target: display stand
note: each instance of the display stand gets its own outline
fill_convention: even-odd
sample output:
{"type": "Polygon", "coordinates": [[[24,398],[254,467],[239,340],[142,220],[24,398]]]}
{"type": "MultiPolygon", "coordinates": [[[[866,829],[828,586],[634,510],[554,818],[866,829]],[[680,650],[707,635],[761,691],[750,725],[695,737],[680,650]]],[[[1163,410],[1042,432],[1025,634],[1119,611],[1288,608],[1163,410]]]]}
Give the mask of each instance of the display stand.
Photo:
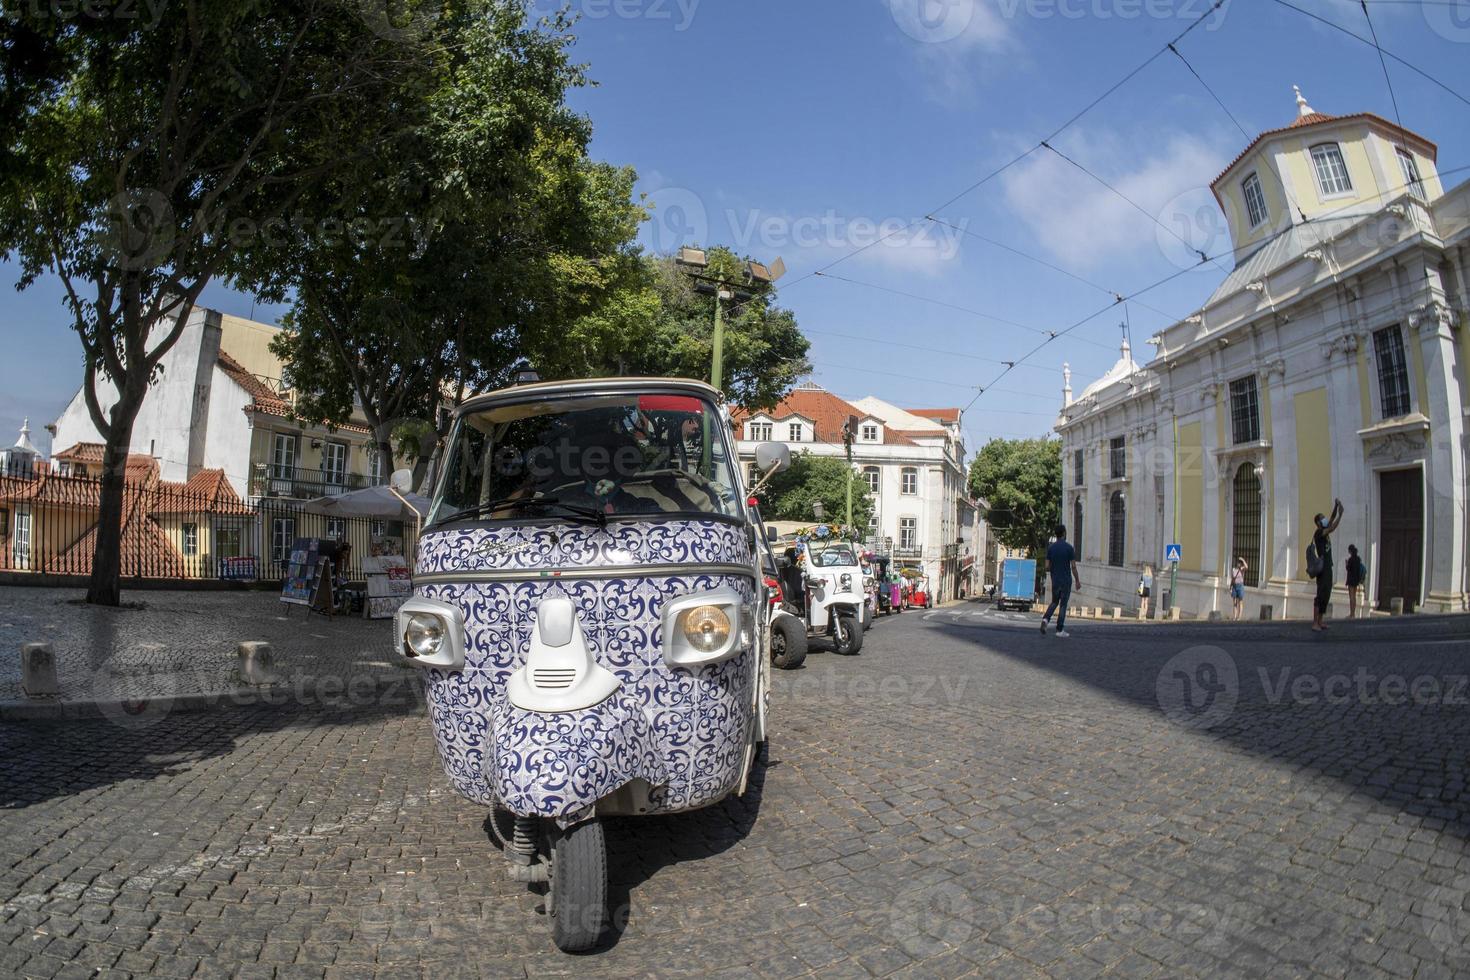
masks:
{"type": "Polygon", "coordinates": [[[384,555],[365,558],[363,564],[367,587],[367,597],[364,606],[364,617],[368,619],[390,619],[412,592],[412,584],[410,572],[406,559],[400,555],[384,555]]]}

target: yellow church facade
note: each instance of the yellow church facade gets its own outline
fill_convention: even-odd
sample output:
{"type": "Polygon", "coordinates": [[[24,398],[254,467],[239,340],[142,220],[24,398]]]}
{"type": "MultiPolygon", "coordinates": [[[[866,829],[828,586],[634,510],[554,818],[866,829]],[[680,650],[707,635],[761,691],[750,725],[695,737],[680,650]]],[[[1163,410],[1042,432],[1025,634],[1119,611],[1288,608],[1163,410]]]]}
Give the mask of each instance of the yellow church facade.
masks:
{"type": "Polygon", "coordinates": [[[1171,586],[1168,546],[1181,546],[1172,602],[1188,613],[1230,612],[1229,570],[1238,557],[1247,561],[1245,616],[1310,616],[1315,586],[1303,568],[1315,516],[1342,499],[1347,512],[1334,537],[1336,615],[1347,613],[1343,564],[1353,543],[1367,566],[1366,597],[1369,608],[1464,611],[1468,604],[1467,441],[1470,395],[1470,181],[1445,191],[1432,142],[1368,112],[1336,117],[1314,111],[1298,91],[1296,121],[1258,136],[1211,185],[1230,226],[1237,264],[1200,311],[1151,338],[1158,354],[1141,366],[1125,344],[1119,363],[1074,399],[1068,374],[1057,431],[1063,441],[1064,517],[1081,556],[1084,603],[1133,606],[1142,569],[1153,565],[1158,596],[1171,586]]]}

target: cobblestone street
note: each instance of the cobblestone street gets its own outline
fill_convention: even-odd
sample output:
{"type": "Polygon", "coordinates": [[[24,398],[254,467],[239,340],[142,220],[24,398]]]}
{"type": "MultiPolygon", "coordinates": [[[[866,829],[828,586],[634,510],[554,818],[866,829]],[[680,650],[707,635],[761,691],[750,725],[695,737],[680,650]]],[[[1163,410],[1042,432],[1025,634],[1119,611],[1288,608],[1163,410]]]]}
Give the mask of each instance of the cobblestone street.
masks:
{"type": "Polygon", "coordinates": [[[769,752],[746,798],[686,816],[612,822],[608,831],[615,924],[606,948],[579,958],[555,952],[538,895],[508,880],[482,812],[457,798],[441,775],[421,705],[391,693],[374,705],[258,707],[141,717],[128,727],[106,722],[0,724],[0,974],[44,977],[136,974],[263,977],[521,975],[1001,976],[1158,975],[1446,977],[1470,971],[1470,818],[1465,781],[1470,730],[1470,661],[1463,618],[1340,624],[1320,638],[1301,625],[1075,625],[1071,639],[1039,636],[1032,618],[963,605],[878,621],[857,658],[815,650],[801,671],[777,674],[769,752]]]}

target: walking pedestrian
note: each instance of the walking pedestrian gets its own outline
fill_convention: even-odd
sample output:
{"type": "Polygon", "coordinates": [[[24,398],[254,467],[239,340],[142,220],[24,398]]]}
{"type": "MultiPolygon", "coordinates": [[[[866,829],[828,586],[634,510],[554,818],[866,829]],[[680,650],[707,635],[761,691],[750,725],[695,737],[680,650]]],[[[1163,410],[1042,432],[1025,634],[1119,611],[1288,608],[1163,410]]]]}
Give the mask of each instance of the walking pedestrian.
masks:
{"type": "Polygon", "coordinates": [[[1138,594],[1140,598],[1140,619],[1147,619],[1151,595],[1154,584],[1154,571],[1151,564],[1145,564],[1138,586],[1138,594]]]}
{"type": "Polygon", "coordinates": [[[1359,590],[1365,586],[1366,571],[1355,544],[1350,544],[1348,548],[1349,556],[1345,564],[1345,581],[1348,591],[1350,614],[1350,618],[1357,618],[1359,590]]]}
{"type": "MultiPolygon", "coordinates": [[[[1344,511],[1340,498],[1335,500],[1330,517],[1319,513],[1314,516],[1315,529],[1311,548],[1315,553],[1318,571],[1316,577],[1316,592],[1314,603],[1313,631],[1320,632],[1328,628],[1323,621],[1334,583],[1334,567],[1330,535],[1340,524],[1344,511]]],[[[1309,562],[1309,575],[1313,565],[1309,562]]]]}
{"type": "Polygon", "coordinates": [[[1052,599],[1040,624],[1041,634],[1046,635],[1049,621],[1054,611],[1058,613],[1056,636],[1063,638],[1070,636],[1065,629],[1065,623],[1070,594],[1074,584],[1079,590],[1082,586],[1076,560],[1076,553],[1072,545],[1066,541],[1066,526],[1058,525],[1055,533],[1056,539],[1047,549],[1047,559],[1051,580],[1052,599]]]}
{"type": "Polygon", "coordinates": [[[1248,564],[1243,557],[1237,556],[1231,573],[1230,586],[1230,593],[1233,605],[1233,619],[1238,621],[1242,618],[1245,584],[1245,573],[1248,568],[1248,564]]]}

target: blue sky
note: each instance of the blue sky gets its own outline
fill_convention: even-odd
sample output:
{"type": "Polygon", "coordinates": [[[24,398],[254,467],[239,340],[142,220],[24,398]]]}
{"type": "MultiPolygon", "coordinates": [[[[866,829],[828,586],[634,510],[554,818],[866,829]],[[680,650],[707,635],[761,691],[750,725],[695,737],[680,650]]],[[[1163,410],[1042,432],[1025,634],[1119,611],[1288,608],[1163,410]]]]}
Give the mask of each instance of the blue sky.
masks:
{"type": "MultiPolygon", "coordinates": [[[[1058,126],[1210,8],[1204,0],[573,0],[582,17],[576,54],[599,84],[572,97],[595,124],[594,156],[635,167],[656,214],[641,237],[648,248],[666,252],[687,241],[730,245],[761,258],[784,257],[790,269],[781,296],[811,338],[816,380],[846,398],[870,394],[907,406],[964,405],[1010,361],[1030,351],[1046,330],[1061,330],[1109,303],[1105,292],[925,218],[929,214],[1044,260],[1109,290],[1127,294],[1191,264],[1189,252],[1159,225],[1050,153],[1042,150],[939,212],[936,208],[1058,126]],[[913,220],[917,225],[829,270],[851,282],[805,275],[913,220]]],[[[1230,248],[1207,185],[1247,141],[1180,61],[1167,52],[1054,140],[1055,147],[1120,189],[1166,226],[1210,253],[1230,248]]],[[[1374,50],[1269,0],[1231,0],[1178,45],[1251,136],[1294,119],[1293,83],[1321,113],[1394,112],[1374,50]]],[[[8,443],[25,414],[39,436],[77,389],[82,361],[53,280],[43,280],[24,293],[7,295],[1,320],[10,339],[0,387],[0,441],[8,443]]],[[[1108,310],[1020,366],[976,401],[965,422],[971,452],[990,437],[1044,434],[1060,402],[1061,364],[1070,361],[1078,390],[1116,361],[1124,309],[1108,310]]],[[[1470,97],[1470,3],[1430,3],[1369,3],[1381,43],[1470,97]]],[[[1403,125],[1438,143],[1441,172],[1470,166],[1470,106],[1389,62],[1403,125]]],[[[1224,274],[1209,266],[1182,276],[1127,309],[1137,358],[1153,356],[1145,341],[1160,327],[1195,310],[1224,274]]],[[[282,313],[217,284],[204,301],[228,312],[273,321],[282,313]]],[[[1293,0],[1364,35],[1362,11],[1353,0],[1293,0]]],[[[5,264],[0,281],[13,286],[17,272],[5,264]]]]}

